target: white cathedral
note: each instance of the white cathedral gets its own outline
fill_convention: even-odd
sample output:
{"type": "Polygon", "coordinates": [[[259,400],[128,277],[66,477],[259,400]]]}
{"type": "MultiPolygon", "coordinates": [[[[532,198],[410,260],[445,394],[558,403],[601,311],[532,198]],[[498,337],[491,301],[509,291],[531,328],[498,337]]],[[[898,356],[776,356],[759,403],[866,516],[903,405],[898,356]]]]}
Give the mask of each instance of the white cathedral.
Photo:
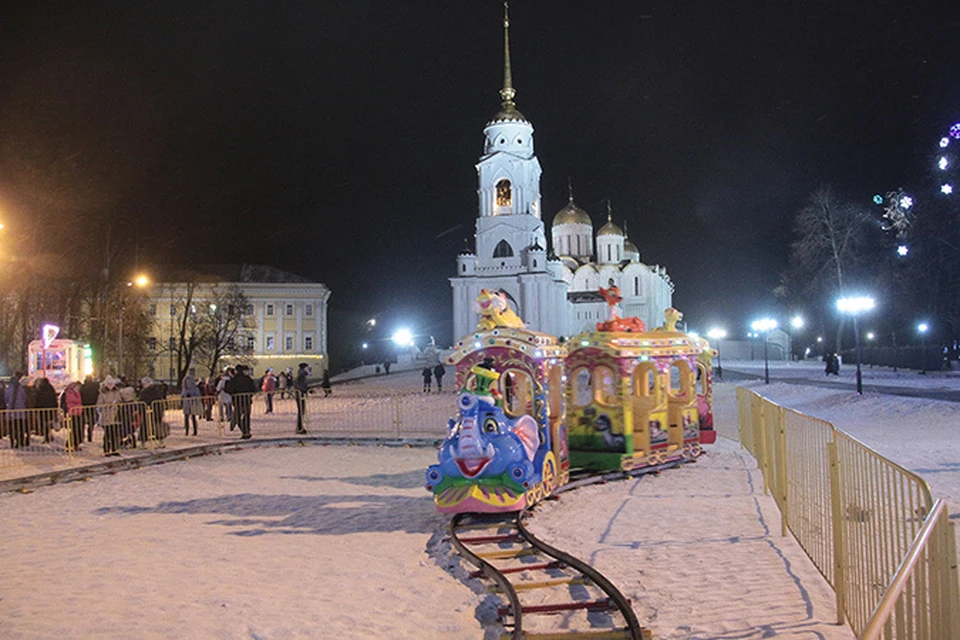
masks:
{"type": "Polygon", "coordinates": [[[673,284],[663,267],[641,263],[639,251],[620,227],[613,223],[608,204],[607,221],[593,237],[593,223],[588,213],[574,203],[572,189],[568,203],[554,215],[551,229],[552,253],[548,254],[542,211],[540,188],[541,167],[533,149],[533,126],[515,107],[509,54],[509,20],[504,16],[504,74],[501,109],[484,127],[484,151],[476,167],[479,181],[479,215],[476,221],[475,252],[463,251],[456,259],[457,276],[449,278],[453,289],[453,336],[455,340],[476,330],[478,317],[472,306],[481,289],[505,291],[510,304],[531,330],[567,337],[595,328],[596,323],[607,319],[607,306],[597,289],[609,286],[611,281],[619,287],[622,298],[621,316],[638,316],[650,329],[663,323],[663,310],[672,306],[673,284]]]}

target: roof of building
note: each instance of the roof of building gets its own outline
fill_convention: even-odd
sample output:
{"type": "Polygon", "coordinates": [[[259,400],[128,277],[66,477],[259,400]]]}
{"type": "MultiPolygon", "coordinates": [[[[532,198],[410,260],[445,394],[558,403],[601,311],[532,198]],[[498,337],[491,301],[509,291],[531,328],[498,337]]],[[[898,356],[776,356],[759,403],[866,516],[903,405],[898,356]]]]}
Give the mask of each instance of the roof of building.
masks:
{"type": "Polygon", "coordinates": [[[212,265],[174,266],[163,268],[157,277],[158,281],[171,282],[221,282],[244,283],[282,283],[305,284],[309,283],[320,284],[318,282],[269,265],[245,264],[216,264],[212,265]]]}
{"type": "Polygon", "coordinates": [[[553,226],[565,224],[584,224],[592,226],[592,222],[587,212],[575,204],[572,195],[567,204],[561,209],[557,213],[554,217],[552,222],[553,226]]]}

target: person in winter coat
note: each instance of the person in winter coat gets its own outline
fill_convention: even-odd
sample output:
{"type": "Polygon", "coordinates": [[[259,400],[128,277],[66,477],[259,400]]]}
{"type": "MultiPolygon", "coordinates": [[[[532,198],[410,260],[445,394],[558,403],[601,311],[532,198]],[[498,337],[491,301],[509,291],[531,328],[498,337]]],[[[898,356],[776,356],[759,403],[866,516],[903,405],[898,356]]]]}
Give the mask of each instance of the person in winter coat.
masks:
{"type": "Polygon", "coordinates": [[[118,408],[120,425],[119,433],[120,441],[119,448],[135,449],[137,445],[137,439],[136,428],[137,416],[136,393],[132,386],[124,382],[122,377],[118,383],[121,399],[121,403],[118,408]]]}
{"type": "Polygon", "coordinates": [[[442,392],[442,380],[445,373],[445,369],[442,363],[438,363],[434,368],[433,373],[436,380],[438,393],[442,392]]]}
{"type": "Polygon", "coordinates": [[[183,378],[181,396],[184,419],[185,435],[190,436],[189,429],[191,420],[193,425],[193,435],[198,436],[198,416],[203,415],[203,403],[200,390],[197,383],[193,377],[188,374],[183,378]]]}
{"type": "Polygon", "coordinates": [[[241,432],[241,439],[251,439],[251,413],[253,396],[257,391],[256,384],[248,374],[248,366],[239,364],[236,368],[236,374],[231,381],[230,393],[232,397],[236,422],[241,432]]]}
{"type": "Polygon", "coordinates": [[[59,424],[58,403],[57,393],[47,378],[41,377],[36,380],[35,385],[34,407],[38,409],[45,409],[46,411],[31,412],[34,417],[34,428],[38,435],[42,435],[45,443],[51,442],[51,426],[59,424]]]}
{"type": "Polygon", "coordinates": [[[277,389],[277,381],[272,368],[268,368],[262,382],[261,390],[263,391],[266,405],[266,413],[268,414],[273,412],[273,396],[277,389]]]}
{"type": "Polygon", "coordinates": [[[235,427],[236,423],[234,418],[232,398],[230,393],[232,384],[232,378],[235,371],[231,368],[227,368],[223,372],[218,382],[216,387],[219,410],[219,419],[222,423],[225,417],[230,424],[231,432],[235,427]]]}
{"type": "Polygon", "coordinates": [[[428,393],[431,389],[432,375],[432,371],[429,366],[425,366],[422,370],[423,384],[423,392],[428,393]]]}
{"type": "Polygon", "coordinates": [[[27,396],[26,391],[23,385],[23,380],[30,381],[23,376],[23,372],[16,372],[5,391],[5,402],[7,409],[7,417],[10,439],[12,449],[30,445],[30,435],[26,420],[27,396]]]}
{"type": "Polygon", "coordinates": [[[82,402],[84,408],[83,415],[83,422],[87,428],[87,441],[92,443],[94,428],[97,420],[97,416],[95,407],[99,393],[99,384],[92,375],[87,375],[84,381],[80,387],[80,391],[82,402]]]}
{"type": "Polygon", "coordinates": [[[102,383],[96,404],[99,406],[100,416],[100,424],[104,431],[103,442],[103,451],[105,456],[119,456],[119,440],[120,418],[118,408],[122,400],[118,385],[118,379],[108,375],[102,383]]]}
{"type": "Polygon", "coordinates": [[[296,379],[294,392],[297,403],[297,424],[296,433],[303,435],[308,433],[305,427],[307,409],[306,402],[309,391],[308,377],[312,372],[308,364],[304,362],[299,364],[298,374],[296,379]]]}
{"type": "Polygon", "coordinates": [[[145,446],[148,441],[155,440],[162,449],[167,432],[167,428],[163,421],[164,413],[164,401],[166,397],[166,391],[164,385],[157,383],[150,377],[145,377],[140,380],[139,400],[141,404],[140,438],[141,444],[145,446]]]}
{"type": "Polygon", "coordinates": [[[325,397],[329,397],[331,394],[331,383],[330,379],[329,370],[325,370],[322,377],[320,386],[323,391],[325,397]]]}
{"type": "Polygon", "coordinates": [[[70,426],[69,447],[71,451],[80,451],[83,440],[84,431],[82,397],[80,392],[81,384],[76,381],[72,381],[65,389],[61,395],[60,406],[64,413],[70,426]]]}
{"type": "Polygon", "coordinates": [[[212,410],[216,397],[216,381],[213,376],[208,376],[204,386],[201,390],[204,396],[204,415],[206,421],[212,421],[212,410]]]}

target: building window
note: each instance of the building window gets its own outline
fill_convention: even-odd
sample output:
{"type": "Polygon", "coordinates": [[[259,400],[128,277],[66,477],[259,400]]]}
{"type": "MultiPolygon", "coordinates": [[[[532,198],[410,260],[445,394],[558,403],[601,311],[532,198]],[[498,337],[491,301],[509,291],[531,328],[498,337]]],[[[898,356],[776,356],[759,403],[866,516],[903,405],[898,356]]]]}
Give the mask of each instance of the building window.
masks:
{"type": "Polygon", "coordinates": [[[496,203],[498,207],[510,207],[512,204],[512,192],[510,180],[502,179],[496,185],[496,203]]]}
{"type": "Polygon", "coordinates": [[[501,240],[496,246],[493,254],[493,258],[512,257],[514,254],[512,248],[509,243],[505,240],[501,240]]]}
{"type": "Polygon", "coordinates": [[[640,294],[640,286],[639,277],[635,277],[634,280],[634,296],[639,296],[640,294]]]}
{"type": "Polygon", "coordinates": [[[266,351],[274,351],[275,347],[275,338],[272,334],[265,337],[265,347],[266,351]]]}
{"type": "Polygon", "coordinates": [[[305,352],[306,351],[312,351],[313,349],[313,337],[311,336],[305,336],[304,343],[305,352]]]}
{"type": "Polygon", "coordinates": [[[311,304],[306,304],[304,308],[304,312],[305,316],[313,316],[313,305],[311,304]]]}
{"type": "Polygon", "coordinates": [[[288,316],[293,316],[294,314],[294,305],[289,303],[285,305],[285,315],[288,316]]]}
{"type": "Polygon", "coordinates": [[[244,314],[247,315],[253,315],[254,311],[254,305],[248,303],[244,308],[244,314]]]}
{"type": "Polygon", "coordinates": [[[251,335],[246,335],[246,349],[249,351],[253,351],[255,347],[255,337],[251,335]]]}
{"type": "Polygon", "coordinates": [[[176,315],[176,305],[174,304],[170,304],[169,311],[170,318],[176,315]]]}
{"type": "Polygon", "coordinates": [[[149,337],[147,341],[148,351],[155,352],[157,348],[157,337],[149,337]]]}
{"type": "Polygon", "coordinates": [[[236,309],[235,305],[231,304],[229,306],[228,304],[227,312],[228,316],[233,317],[236,313],[236,309]]]}
{"type": "Polygon", "coordinates": [[[191,304],[190,307],[190,313],[193,315],[197,314],[196,313],[196,306],[195,304],[191,304]]]}
{"type": "Polygon", "coordinates": [[[286,336],[285,339],[285,350],[288,351],[292,351],[294,348],[294,340],[293,336],[286,336]]]}
{"type": "Polygon", "coordinates": [[[156,303],[151,303],[149,306],[149,315],[154,316],[158,315],[157,314],[157,307],[156,303]]]}
{"type": "Polygon", "coordinates": [[[268,316],[274,316],[275,311],[274,310],[274,304],[270,303],[268,303],[267,305],[266,303],[266,308],[265,315],[268,316]]]}
{"type": "Polygon", "coordinates": [[[233,352],[235,349],[235,342],[234,337],[231,337],[227,339],[226,347],[226,351],[229,352],[233,352]]]}
{"type": "Polygon", "coordinates": [[[168,349],[172,351],[175,347],[175,340],[173,337],[169,337],[168,342],[168,349]]]}

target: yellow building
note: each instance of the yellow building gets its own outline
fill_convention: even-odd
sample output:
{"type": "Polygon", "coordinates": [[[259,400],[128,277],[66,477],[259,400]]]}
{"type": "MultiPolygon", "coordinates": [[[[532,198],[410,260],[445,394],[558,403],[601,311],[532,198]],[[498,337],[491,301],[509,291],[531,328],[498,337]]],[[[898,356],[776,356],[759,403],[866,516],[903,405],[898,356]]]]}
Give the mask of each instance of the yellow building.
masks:
{"type": "MultiPolygon", "coordinates": [[[[278,372],[291,367],[295,374],[300,362],[307,362],[317,377],[328,367],[328,341],[327,302],[331,293],[327,286],[270,266],[241,264],[237,265],[207,265],[183,269],[169,270],[147,290],[147,314],[154,319],[152,334],[147,340],[148,370],[152,377],[173,381],[177,376],[178,356],[182,349],[180,336],[185,334],[184,323],[199,326],[203,314],[215,314],[218,304],[231,306],[221,311],[236,319],[217,365],[219,369],[228,365],[243,363],[253,366],[254,376],[261,376],[269,366],[278,372]],[[236,292],[242,293],[245,309],[235,309],[236,292]]],[[[207,377],[214,355],[200,349],[196,354],[188,370],[194,376],[207,377]]]]}

